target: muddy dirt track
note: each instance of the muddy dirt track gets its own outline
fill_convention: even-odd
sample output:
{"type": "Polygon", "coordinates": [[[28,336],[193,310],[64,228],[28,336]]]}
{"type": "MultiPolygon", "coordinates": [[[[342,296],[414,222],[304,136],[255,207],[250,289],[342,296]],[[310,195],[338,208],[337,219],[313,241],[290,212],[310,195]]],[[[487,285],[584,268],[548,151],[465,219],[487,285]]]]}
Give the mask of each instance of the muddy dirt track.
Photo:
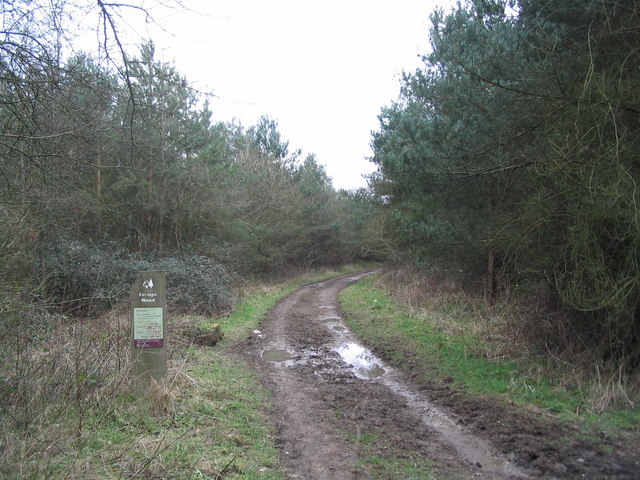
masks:
{"type": "Polygon", "coordinates": [[[468,395],[448,385],[447,379],[438,382],[424,380],[395,368],[367,349],[344,325],[337,302],[337,294],[351,283],[373,272],[361,272],[306,286],[286,297],[271,311],[263,325],[241,346],[244,353],[260,372],[267,387],[273,392],[274,414],[277,419],[279,445],[289,479],[322,480],[385,478],[377,475],[375,462],[361,461],[372,456],[384,462],[410,461],[431,463],[435,476],[441,479],[640,479],[640,454],[604,435],[594,439],[577,441],[572,427],[558,424],[538,413],[520,410],[488,399],[468,395]]]}

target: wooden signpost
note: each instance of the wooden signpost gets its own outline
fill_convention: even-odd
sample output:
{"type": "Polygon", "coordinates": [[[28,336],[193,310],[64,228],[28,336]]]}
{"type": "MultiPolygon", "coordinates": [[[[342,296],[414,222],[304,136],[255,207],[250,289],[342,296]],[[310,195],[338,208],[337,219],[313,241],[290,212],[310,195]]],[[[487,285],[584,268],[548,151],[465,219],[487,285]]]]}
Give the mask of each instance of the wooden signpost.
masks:
{"type": "Polygon", "coordinates": [[[152,271],[154,272],[140,272],[131,290],[131,303],[133,380],[137,388],[142,389],[147,387],[151,379],[158,381],[166,376],[167,370],[167,329],[166,306],[166,278],[164,272],[152,271]]]}

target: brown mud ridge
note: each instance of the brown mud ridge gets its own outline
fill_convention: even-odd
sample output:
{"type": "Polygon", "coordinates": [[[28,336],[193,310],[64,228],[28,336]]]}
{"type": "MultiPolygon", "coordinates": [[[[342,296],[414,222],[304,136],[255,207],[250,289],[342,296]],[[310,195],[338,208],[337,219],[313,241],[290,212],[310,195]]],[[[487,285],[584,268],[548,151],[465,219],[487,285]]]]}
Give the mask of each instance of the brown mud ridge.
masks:
{"type": "Polygon", "coordinates": [[[349,284],[373,272],[367,271],[305,286],[283,299],[270,313],[261,328],[242,346],[242,350],[260,372],[267,387],[273,392],[274,414],[278,420],[278,439],[288,479],[331,480],[378,478],[374,464],[360,461],[363,447],[358,439],[367,438],[366,451],[379,459],[422,458],[432,463],[435,477],[445,479],[640,479],[640,452],[604,435],[586,440],[573,428],[542,415],[455,390],[447,379],[436,382],[400,371],[370,351],[359,342],[343,323],[337,301],[337,294],[349,284]]]}

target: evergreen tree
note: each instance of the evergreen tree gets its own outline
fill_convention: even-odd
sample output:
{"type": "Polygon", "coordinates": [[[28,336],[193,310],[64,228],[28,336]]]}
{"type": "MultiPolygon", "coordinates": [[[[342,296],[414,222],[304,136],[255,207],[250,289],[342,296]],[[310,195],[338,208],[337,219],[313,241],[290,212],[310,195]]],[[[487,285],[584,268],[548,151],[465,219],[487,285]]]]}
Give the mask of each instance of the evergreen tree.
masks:
{"type": "Polygon", "coordinates": [[[447,15],[433,15],[432,53],[425,58],[425,67],[404,77],[401,101],[381,113],[381,130],[374,136],[375,160],[380,168],[374,188],[389,201],[408,246],[419,258],[444,259],[479,273],[484,265],[489,293],[494,294],[496,268],[501,267],[503,275],[519,280],[545,281],[560,304],[588,321],[580,334],[595,341],[606,337],[605,356],[640,358],[640,275],[638,258],[640,234],[637,209],[639,115],[638,83],[639,53],[633,39],[640,31],[639,10],[623,3],[545,1],[531,0],[515,5],[503,1],[478,0],[468,2],[447,15]]]}

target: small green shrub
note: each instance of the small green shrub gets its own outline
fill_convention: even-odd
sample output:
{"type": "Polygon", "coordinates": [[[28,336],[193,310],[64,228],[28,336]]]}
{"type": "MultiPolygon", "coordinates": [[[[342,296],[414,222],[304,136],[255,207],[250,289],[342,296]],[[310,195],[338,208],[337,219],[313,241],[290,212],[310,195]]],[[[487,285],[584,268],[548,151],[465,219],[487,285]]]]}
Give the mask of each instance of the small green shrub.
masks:
{"type": "Polygon", "coordinates": [[[208,258],[192,254],[182,254],[172,257],[161,257],[157,255],[145,257],[121,252],[112,252],[77,242],[67,242],[51,246],[45,250],[43,262],[34,269],[42,286],[40,290],[41,300],[53,310],[75,315],[98,314],[127,299],[130,287],[139,271],[165,271],[167,278],[167,302],[171,312],[210,315],[229,311],[233,305],[232,285],[234,277],[225,267],[208,258]]]}
{"type": "Polygon", "coordinates": [[[225,267],[205,257],[191,254],[184,254],[178,257],[166,258],[146,262],[148,270],[154,270],[165,271],[167,278],[167,295],[169,308],[175,312],[208,315],[227,313],[233,308],[233,298],[232,289],[234,277],[225,267]]]}
{"type": "Polygon", "coordinates": [[[105,311],[123,298],[127,291],[127,284],[131,283],[133,270],[128,268],[119,256],[110,254],[96,247],[88,246],[78,242],[66,242],[49,246],[45,249],[41,269],[33,273],[40,277],[40,290],[41,300],[54,310],[70,314],[93,314],[105,311]]]}

